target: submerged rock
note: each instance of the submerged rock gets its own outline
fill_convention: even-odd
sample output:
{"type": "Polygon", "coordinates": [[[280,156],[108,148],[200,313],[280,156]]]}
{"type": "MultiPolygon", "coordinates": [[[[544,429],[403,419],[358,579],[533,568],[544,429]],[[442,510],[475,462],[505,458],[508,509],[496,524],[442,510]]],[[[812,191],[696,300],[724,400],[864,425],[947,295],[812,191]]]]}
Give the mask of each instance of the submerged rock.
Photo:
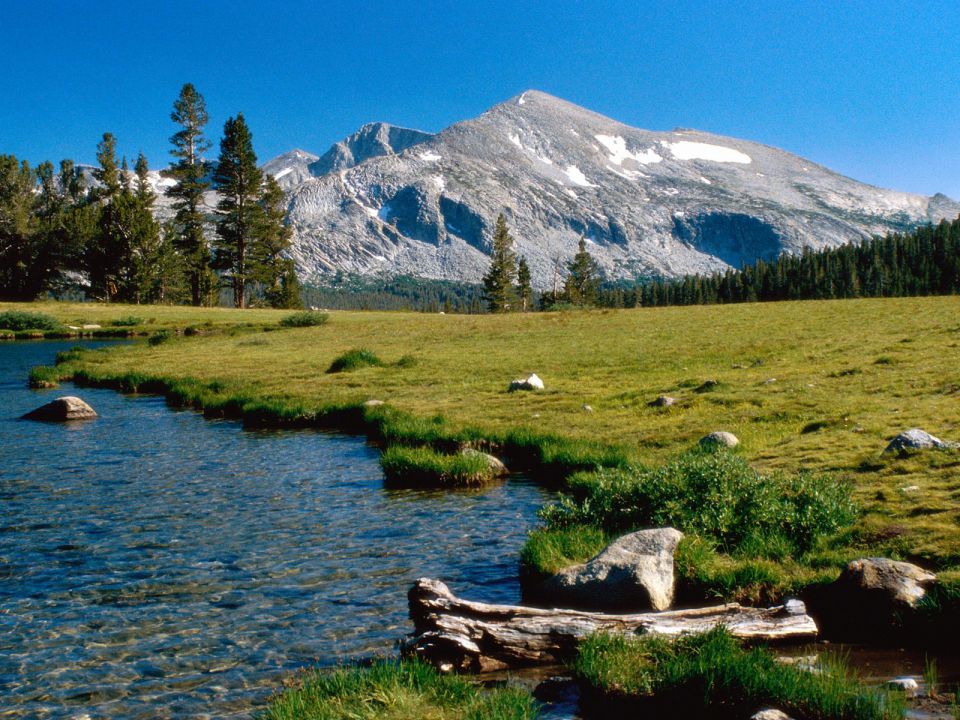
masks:
{"type": "Polygon", "coordinates": [[[658,528],[638,531],[619,538],[588,562],[568,568],[546,580],[543,589],[543,596],[556,606],[598,610],[610,609],[631,610],[666,610],[672,605],[674,594],[674,553],[684,534],[673,528],[658,528]]]}
{"type": "Polygon", "coordinates": [[[710,433],[702,438],[699,442],[700,447],[718,447],[733,448],[739,445],[739,440],[734,434],[724,431],[716,431],[710,433]]]}
{"type": "Polygon", "coordinates": [[[520,390],[522,391],[543,390],[545,386],[543,382],[535,373],[532,373],[524,379],[516,379],[511,382],[509,388],[511,392],[520,390]]]}
{"type": "Polygon", "coordinates": [[[53,422],[60,422],[96,418],[97,414],[90,405],[78,397],[66,396],[54,400],[22,416],[22,419],[53,422]]]}
{"type": "Polygon", "coordinates": [[[946,442],[918,428],[912,428],[901,433],[888,445],[883,454],[895,453],[900,454],[905,454],[913,451],[927,449],[946,449],[959,447],[957,443],[946,442]]]}

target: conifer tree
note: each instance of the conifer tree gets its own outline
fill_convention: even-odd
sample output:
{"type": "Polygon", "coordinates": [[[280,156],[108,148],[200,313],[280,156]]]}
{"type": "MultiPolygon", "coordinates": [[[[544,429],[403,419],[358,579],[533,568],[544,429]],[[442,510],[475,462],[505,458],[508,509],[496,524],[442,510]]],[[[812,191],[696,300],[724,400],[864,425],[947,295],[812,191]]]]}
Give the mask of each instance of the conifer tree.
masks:
{"type": "Polygon", "coordinates": [[[35,228],[34,201],[35,174],[27,161],[20,162],[14,155],[0,155],[0,298],[12,300],[28,300],[33,298],[35,284],[31,277],[32,273],[34,250],[33,244],[35,228]]]}
{"type": "Polygon", "coordinates": [[[595,260],[586,249],[586,241],[582,236],[579,241],[578,250],[572,261],[568,265],[568,274],[564,286],[564,295],[568,302],[577,305],[595,305],[600,285],[600,269],[595,260]]]}
{"type": "Polygon", "coordinates": [[[508,312],[516,306],[514,280],[516,273],[516,259],[512,249],[513,239],[509,233],[504,215],[500,213],[497,218],[494,233],[490,267],[483,279],[484,297],[491,312],[508,312]]]}
{"type": "Polygon", "coordinates": [[[517,291],[520,302],[522,312],[525,312],[532,307],[533,291],[532,291],[530,270],[525,258],[521,256],[518,262],[517,275],[518,287],[517,291]]]}
{"type": "Polygon", "coordinates": [[[135,303],[156,301],[159,290],[158,263],[161,241],[160,226],[154,215],[154,206],[156,197],[149,183],[147,160],[141,151],[135,166],[135,185],[131,229],[132,281],[130,290],[131,298],[135,303]]]}
{"type": "Polygon", "coordinates": [[[214,266],[223,272],[223,278],[232,289],[234,305],[239,308],[245,307],[246,286],[252,277],[252,258],[256,255],[255,246],[265,226],[262,207],[259,203],[263,179],[252,144],[252,136],[242,114],[226,120],[217,168],[214,175],[214,184],[221,197],[217,207],[217,216],[214,266]]]}
{"type": "Polygon", "coordinates": [[[301,288],[296,275],[293,261],[282,254],[290,247],[291,229],[285,224],[286,202],[284,192],[273,176],[268,175],[261,196],[260,203],[262,210],[262,225],[252,252],[252,275],[262,288],[263,300],[269,307],[286,308],[298,308],[302,306],[301,288]]]}
{"type": "Polygon", "coordinates": [[[166,194],[172,198],[175,211],[176,246],[183,258],[193,305],[199,306],[209,298],[214,282],[213,274],[210,269],[210,251],[204,232],[203,196],[210,184],[205,179],[206,170],[202,154],[211,147],[204,135],[204,128],[209,120],[203,97],[189,82],[182,87],[171,114],[171,119],[182,128],[171,137],[172,148],[171,153],[175,161],[171,168],[171,175],[178,183],[167,189],[166,194]]]}
{"type": "Polygon", "coordinates": [[[116,138],[110,133],[105,133],[97,148],[98,165],[93,174],[99,185],[94,192],[98,207],[97,230],[86,247],[85,264],[89,276],[90,292],[94,297],[110,301],[124,298],[130,254],[130,241],[128,226],[131,201],[129,186],[124,183],[116,156],[116,138]]]}

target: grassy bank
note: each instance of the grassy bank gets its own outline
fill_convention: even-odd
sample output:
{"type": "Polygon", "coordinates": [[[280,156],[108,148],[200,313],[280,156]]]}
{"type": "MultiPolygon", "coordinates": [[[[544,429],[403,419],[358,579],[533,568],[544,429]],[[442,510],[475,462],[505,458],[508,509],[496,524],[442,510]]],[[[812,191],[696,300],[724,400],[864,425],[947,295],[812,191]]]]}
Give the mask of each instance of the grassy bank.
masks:
{"type": "MultiPolygon", "coordinates": [[[[330,424],[362,429],[389,444],[426,445],[450,454],[463,442],[496,450],[515,468],[530,468],[549,481],[595,466],[662,465],[690,450],[705,433],[723,428],[741,438],[740,455],[760,472],[792,475],[804,471],[846,480],[861,513],[852,525],[804,559],[751,557],[714,547],[715,556],[690,567],[697,573],[716,571],[724,581],[779,575],[784,583],[806,582],[813,574],[834,572],[842,561],[853,554],[876,553],[918,560],[938,570],[960,568],[960,515],[955,502],[960,454],[934,451],[903,459],[879,456],[891,436],[916,425],[948,440],[960,436],[960,373],[954,360],[960,337],[957,297],[810,302],[496,316],[337,312],[318,327],[172,337],[169,341],[84,354],[64,365],[61,373],[126,390],[163,391],[175,402],[242,418],[249,423],[330,424]],[[507,393],[509,381],[533,370],[546,381],[544,392],[507,393]],[[335,360],[361,347],[379,361],[330,374],[335,360]],[[662,393],[678,399],[673,407],[653,407],[648,404],[662,393]],[[366,407],[369,399],[385,400],[386,406],[366,407]]],[[[170,327],[278,324],[284,312],[47,304],[28,307],[65,320],[99,322],[134,314],[170,327]]],[[[566,544],[567,559],[581,559],[594,545],[580,541],[566,544]]]]}
{"type": "Polygon", "coordinates": [[[778,662],[771,652],[761,648],[745,650],[721,628],[708,633],[672,639],[657,637],[592,636],[582,643],[574,667],[576,675],[583,688],[586,705],[602,717],[635,717],[642,715],[699,718],[745,718],[764,708],[777,708],[794,717],[806,720],[897,720],[906,716],[903,697],[865,688],[851,675],[840,658],[821,661],[814,672],[778,662]]]}
{"type": "Polygon", "coordinates": [[[379,661],[367,668],[349,667],[327,672],[310,672],[300,677],[293,688],[287,690],[271,700],[266,710],[257,716],[262,720],[422,720],[533,720],[537,715],[536,704],[527,692],[510,688],[484,690],[468,680],[454,676],[442,676],[430,666],[414,660],[379,661]]]}

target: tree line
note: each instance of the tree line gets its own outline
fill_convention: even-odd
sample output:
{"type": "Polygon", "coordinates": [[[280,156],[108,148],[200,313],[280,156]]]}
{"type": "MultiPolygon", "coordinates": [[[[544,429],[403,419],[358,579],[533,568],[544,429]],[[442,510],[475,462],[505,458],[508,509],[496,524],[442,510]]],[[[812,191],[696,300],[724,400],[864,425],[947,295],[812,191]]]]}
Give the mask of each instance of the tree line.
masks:
{"type": "Polygon", "coordinates": [[[226,121],[215,165],[203,160],[212,143],[204,136],[208,117],[203,96],[189,83],[183,86],[170,114],[178,129],[171,138],[172,165],[163,174],[171,180],[164,191],[172,206],[174,216],[161,224],[154,214],[157,198],[149,180],[147,158],[140,152],[131,171],[125,157],[118,161],[115,136],[106,132],[97,147],[97,167],[91,172],[96,184],[88,184],[85,174],[72,160],[62,160],[57,170],[49,161],[33,167],[11,155],[0,155],[0,299],[31,300],[48,293],[62,294],[78,286],[87,297],[111,302],[217,304],[222,290],[227,289],[236,308],[251,303],[279,307],[300,307],[300,289],[292,261],[282,255],[290,244],[290,230],[285,224],[285,195],[275,180],[258,169],[251,132],[241,112],[226,121]],[[218,204],[212,210],[205,205],[206,192],[212,189],[218,193],[218,204]]]}
{"type": "Polygon", "coordinates": [[[957,294],[960,290],[960,217],[952,222],[944,220],[936,225],[923,225],[908,233],[894,233],[856,243],[815,251],[807,248],[799,255],[784,254],[772,261],[759,260],[740,269],[711,275],[692,275],[673,280],[655,279],[628,287],[606,286],[598,294],[598,304],[608,307],[622,307],[708,304],[768,301],[870,297],[891,297],[957,294]]]}

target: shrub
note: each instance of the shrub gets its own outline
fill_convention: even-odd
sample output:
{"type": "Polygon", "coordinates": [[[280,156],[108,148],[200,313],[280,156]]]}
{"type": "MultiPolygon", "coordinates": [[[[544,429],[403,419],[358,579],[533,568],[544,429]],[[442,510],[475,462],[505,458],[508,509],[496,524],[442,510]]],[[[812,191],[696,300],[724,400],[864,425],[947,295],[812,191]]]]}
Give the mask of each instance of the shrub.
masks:
{"type": "Polygon", "coordinates": [[[722,550],[732,553],[740,549],[770,557],[782,558],[791,552],[808,550],[819,537],[832,533],[853,522],[857,514],[848,486],[828,478],[806,474],[765,476],[752,469],[742,457],[725,451],[711,452],[697,450],[687,454],[660,468],[602,469],[592,474],[575,476],[570,482],[579,495],[576,499],[568,496],[542,510],[541,515],[550,529],[589,524],[617,534],[644,527],[671,526],[713,541],[722,550]]]}
{"type": "Polygon", "coordinates": [[[840,659],[829,657],[820,660],[815,672],[778,662],[773,654],[762,647],[745,651],[725,629],[718,628],[709,632],[668,639],[661,636],[636,637],[597,635],[587,638],[580,646],[573,668],[579,681],[591,691],[603,696],[645,704],[647,710],[653,710],[658,699],[673,717],[703,716],[708,709],[710,717],[748,717],[761,707],[774,706],[790,715],[815,720],[891,720],[904,717],[904,700],[879,690],[869,689],[859,683],[840,659]]]}
{"type": "Polygon", "coordinates": [[[335,373],[355,370],[360,368],[374,366],[381,366],[383,364],[379,357],[371,351],[366,349],[355,349],[346,352],[335,359],[327,370],[328,373],[335,373]]]}
{"type": "Polygon", "coordinates": [[[173,333],[169,330],[164,329],[156,332],[148,338],[149,345],[156,346],[168,341],[173,337],[173,333]]]}
{"type": "Polygon", "coordinates": [[[442,454],[428,447],[411,447],[395,445],[387,448],[381,456],[381,465],[388,482],[399,485],[415,487],[464,487],[481,485],[491,480],[496,475],[491,469],[486,458],[479,454],[442,454]]]}
{"type": "Polygon", "coordinates": [[[115,327],[131,327],[144,324],[145,320],[142,318],[131,315],[129,316],[124,316],[113,320],[110,324],[115,327]]]}
{"type": "Polygon", "coordinates": [[[442,675],[422,661],[410,659],[400,661],[376,660],[368,667],[348,666],[326,671],[313,671],[303,674],[296,686],[272,698],[267,708],[258,715],[259,720],[301,720],[307,718],[350,718],[354,720],[419,720],[423,718],[445,718],[465,720],[533,720],[538,714],[536,703],[528,693],[514,688],[499,687],[487,690],[465,678],[453,675],[442,675]]]}
{"type": "Polygon", "coordinates": [[[62,330],[63,326],[60,322],[51,316],[45,314],[19,311],[0,312],[0,328],[17,332],[31,330],[54,331],[62,330]]]}
{"type": "Polygon", "coordinates": [[[329,319],[329,314],[315,311],[302,311],[286,316],[280,320],[280,325],[284,327],[296,328],[303,327],[313,327],[325,324],[329,319]]]}

